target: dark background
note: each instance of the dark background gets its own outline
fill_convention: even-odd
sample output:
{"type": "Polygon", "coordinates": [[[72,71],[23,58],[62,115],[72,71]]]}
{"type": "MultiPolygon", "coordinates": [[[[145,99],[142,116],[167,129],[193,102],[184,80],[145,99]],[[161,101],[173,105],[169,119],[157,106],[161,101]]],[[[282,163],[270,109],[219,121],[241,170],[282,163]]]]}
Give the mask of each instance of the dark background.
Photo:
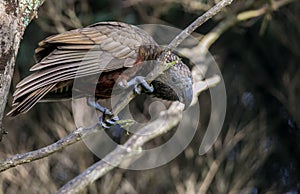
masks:
{"type": "MultiPolygon", "coordinates": [[[[267,193],[300,193],[300,132],[298,127],[300,123],[300,116],[298,99],[300,98],[300,1],[294,1],[276,10],[270,9],[260,16],[245,21],[237,22],[223,33],[210,49],[220,67],[225,81],[227,94],[227,115],[222,132],[214,146],[206,155],[200,157],[197,153],[209,116],[209,92],[202,93],[199,98],[201,107],[201,124],[193,141],[184,152],[171,162],[159,168],[142,171],[115,169],[87,188],[86,193],[197,193],[200,187],[206,185],[209,193],[267,193]],[[238,143],[234,143],[240,134],[242,138],[238,143]]],[[[174,0],[146,1],[128,0],[122,1],[68,0],[62,1],[46,0],[45,4],[40,8],[38,18],[32,21],[26,30],[19,52],[11,92],[19,80],[29,74],[29,69],[34,63],[33,54],[38,42],[49,35],[84,26],[101,21],[115,20],[133,24],[145,24],[149,23],[164,24],[183,29],[206,10],[213,5],[213,1],[200,1],[192,0],[180,1],[174,0]]],[[[92,154],[83,143],[78,143],[46,158],[5,171],[0,176],[0,187],[3,193],[53,193],[68,181],[99,159],[92,154]]],[[[13,118],[5,118],[5,127],[9,133],[0,144],[0,158],[4,159],[14,154],[27,152],[50,144],[67,135],[74,127],[70,102],[46,103],[40,103],[26,114],[13,118]]],[[[248,10],[257,10],[276,2],[272,0],[245,0],[235,2],[222,13],[199,28],[197,32],[204,35],[209,32],[217,25],[248,10]]],[[[11,94],[6,111],[10,109],[12,98],[11,94]]]]}

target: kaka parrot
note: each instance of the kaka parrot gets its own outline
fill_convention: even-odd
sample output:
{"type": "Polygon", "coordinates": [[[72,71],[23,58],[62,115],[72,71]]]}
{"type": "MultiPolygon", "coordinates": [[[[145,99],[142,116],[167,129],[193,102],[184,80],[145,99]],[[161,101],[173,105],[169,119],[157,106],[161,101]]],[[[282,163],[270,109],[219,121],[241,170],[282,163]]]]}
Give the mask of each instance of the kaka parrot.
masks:
{"type": "MultiPolygon", "coordinates": [[[[78,97],[86,97],[89,104],[105,114],[110,114],[108,110],[96,102],[97,100],[110,98],[113,94],[112,92],[113,88],[116,84],[120,86],[134,86],[136,93],[145,92],[159,98],[173,101],[178,100],[183,103],[188,107],[191,102],[193,94],[191,73],[187,65],[183,63],[176,54],[170,53],[166,58],[166,62],[177,62],[149,84],[142,77],[137,75],[138,69],[144,61],[156,60],[164,50],[156,43],[152,37],[143,30],[135,26],[119,22],[100,22],[89,26],[78,29],[67,31],[63,33],[51,36],[39,42],[38,47],[35,51],[35,56],[37,63],[31,67],[32,74],[26,77],[17,84],[13,97],[12,109],[7,115],[14,116],[28,111],[38,102],[58,100],[72,98],[72,89],[75,78],[81,78],[83,82],[89,83],[89,77],[99,74],[96,85],[94,95],[96,101],[89,101],[91,93],[84,90],[89,88],[87,87],[78,92],[78,97]],[[142,85],[143,91],[138,91],[136,86],[142,85]]],[[[150,64],[141,69],[153,68],[150,64]]],[[[107,124],[113,122],[107,120],[107,124]]]]}

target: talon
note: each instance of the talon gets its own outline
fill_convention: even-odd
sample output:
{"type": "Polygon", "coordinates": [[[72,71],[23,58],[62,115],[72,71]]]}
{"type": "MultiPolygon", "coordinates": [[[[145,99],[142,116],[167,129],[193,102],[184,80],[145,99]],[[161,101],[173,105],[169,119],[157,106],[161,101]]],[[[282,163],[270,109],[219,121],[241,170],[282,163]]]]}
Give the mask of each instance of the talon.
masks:
{"type": "Polygon", "coordinates": [[[110,119],[105,119],[105,123],[108,123],[110,125],[115,125],[116,124],[116,120],[117,121],[120,119],[116,116],[110,119]]]}
{"type": "Polygon", "coordinates": [[[139,95],[141,94],[141,90],[138,86],[140,85],[135,85],[134,88],[134,92],[139,95]]]}
{"type": "Polygon", "coordinates": [[[115,120],[115,122],[120,120],[118,116],[114,116],[112,119],[114,122],[115,120]]]}
{"type": "Polygon", "coordinates": [[[120,119],[116,116],[112,118],[106,118],[106,116],[103,117],[102,115],[100,118],[99,116],[99,123],[102,127],[106,128],[110,128],[112,126],[116,125],[116,121],[117,121],[120,119]]]}
{"type": "Polygon", "coordinates": [[[148,84],[144,79],[143,81],[145,82],[141,82],[141,86],[148,92],[152,93],[154,91],[154,87],[153,86],[148,84]]]}
{"type": "Polygon", "coordinates": [[[120,120],[119,119],[119,117],[117,116],[112,117],[113,115],[114,114],[109,115],[105,114],[102,115],[104,116],[99,117],[99,123],[103,128],[107,128],[107,129],[111,127],[112,126],[116,125],[116,121],[120,120]],[[110,118],[107,118],[108,117],[110,118]]]}
{"type": "Polygon", "coordinates": [[[93,107],[99,111],[103,113],[103,115],[102,116],[98,118],[98,122],[103,128],[107,128],[107,129],[116,124],[116,120],[117,121],[119,120],[118,116],[114,116],[114,115],[109,109],[102,106],[99,103],[95,102],[95,100],[91,98],[87,98],[87,101],[88,105],[93,107]]]}
{"type": "Polygon", "coordinates": [[[145,79],[145,78],[141,76],[137,76],[136,78],[138,83],[137,82],[136,87],[140,84],[145,91],[148,92],[152,93],[154,90],[153,86],[148,84],[145,79]]]}
{"type": "Polygon", "coordinates": [[[104,122],[103,121],[102,117],[99,117],[98,121],[99,119],[99,125],[104,128],[107,129],[109,129],[111,127],[104,122]]]}
{"type": "Polygon", "coordinates": [[[116,122],[112,120],[107,119],[106,118],[105,123],[107,123],[111,126],[115,124],[116,124],[116,122]]]}

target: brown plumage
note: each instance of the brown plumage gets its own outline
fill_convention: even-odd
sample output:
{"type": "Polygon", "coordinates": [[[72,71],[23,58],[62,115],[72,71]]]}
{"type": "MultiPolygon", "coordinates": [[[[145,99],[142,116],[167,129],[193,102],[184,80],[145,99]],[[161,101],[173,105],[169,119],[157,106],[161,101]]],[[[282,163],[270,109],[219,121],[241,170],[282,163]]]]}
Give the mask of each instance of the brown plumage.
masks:
{"type": "MultiPolygon", "coordinates": [[[[136,76],[137,69],[143,60],[155,60],[161,52],[160,48],[154,40],[143,30],[135,26],[117,22],[100,22],[84,28],[72,30],[58,35],[51,36],[40,42],[38,47],[35,51],[35,55],[37,62],[30,70],[34,72],[17,84],[15,91],[12,110],[7,114],[13,116],[26,112],[35,105],[38,101],[58,100],[72,97],[72,91],[73,83],[75,78],[82,78],[83,82],[89,83],[90,79],[93,75],[101,75],[98,80],[95,95],[96,99],[110,98],[112,89],[116,82],[124,81],[128,81],[136,76]]],[[[168,100],[180,100],[186,104],[190,102],[192,93],[191,92],[192,85],[190,72],[186,65],[181,62],[178,62],[152,83],[154,87],[153,95],[168,100]],[[178,85],[178,88],[172,89],[162,82],[178,85]],[[171,77],[177,77],[176,79],[171,81],[171,77]],[[182,87],[177,84],[182,82],[182,87]]],[[[168,59],[170,62],[179,58],[175,55],[171,54],[168,59]]],[[[91,91],[81,91],[79,97],[83,97],[91,91]]]]}

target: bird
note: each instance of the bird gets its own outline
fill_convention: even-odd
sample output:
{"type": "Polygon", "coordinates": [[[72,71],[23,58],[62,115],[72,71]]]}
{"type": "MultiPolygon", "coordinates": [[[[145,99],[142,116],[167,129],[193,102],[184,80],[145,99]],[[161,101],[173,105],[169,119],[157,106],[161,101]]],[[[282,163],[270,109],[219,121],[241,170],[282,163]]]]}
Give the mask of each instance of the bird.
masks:
{"type": "MultiPolygon", "coordinates": [[[[175,64],[165,71],[149,84],[138,72],[152,69],[157,63],[148,63],[142,66],[143,62],[156,60],[162,54],[163,50],[149,34],[139,27],[129,24],[113,21],[108,22],[100,22],[81,28],[68,31],[58,34],[50,36],[39,42],[35,52],[36,64],[30,68],[31,74],[19,82],[13,95],[12,109],[6,115],[14,117],[30,110],[36,103],[41,102],[53,101],[73,98],[72,89],[74,85],[75,79],[79,78],[88,87],[83,87],[76,92],[78,98],[86,97],[87,104],[95,108],[104,114],[112,116],[110,110],[100,105],[97,100],[111,98],[113,94],[113,89],[116,84],[118,89],[133,87],[136,94],[146,93],[152,96],[166,100],[177,101],[181,101],[187,108],[190,104],[193,96],[191,71],[187,65],[183,63],[175,53],[169,53],[166,57],[166,62],[169,63],[175,62],[175,64]],[[95,84],[95,92],[89,92],[89,85],[95,84]],[[90,83],[93,77],[98,76],[95,83],[90,83]]],[[[103,127],[108,127],[113,124],[119,118],[113,117],[110,119],[102,119],[101,123],[103,127]]]]}

